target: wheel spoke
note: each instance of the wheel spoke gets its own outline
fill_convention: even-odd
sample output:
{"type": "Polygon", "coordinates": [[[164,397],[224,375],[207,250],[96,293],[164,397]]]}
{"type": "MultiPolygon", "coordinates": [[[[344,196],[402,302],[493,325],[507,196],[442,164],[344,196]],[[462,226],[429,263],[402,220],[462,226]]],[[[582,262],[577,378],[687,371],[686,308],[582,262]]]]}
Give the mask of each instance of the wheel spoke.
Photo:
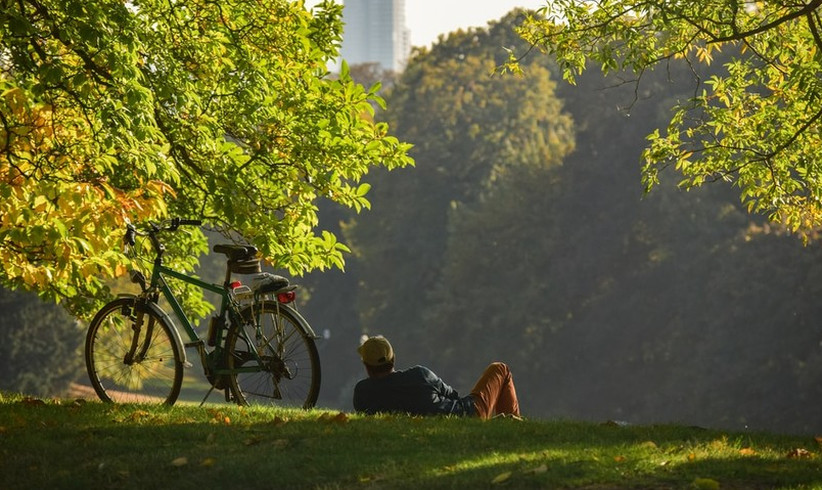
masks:
{"type": "Polygon", "coordinates": [[[309,330],[299,316],[273,302],[267,301],[255,308],[256,315],[247,314],[246,318],[258,318],[260,336],[255,328],[246,324],[244,332],[234,327],[228,337],[229,369],[248,368],[259,368],[254,372],[241,372],[231,376],[231,389],[240,404],[276,404],[280,406],[288,406],[310,408],[316,401],[320,382],[319,359],[313,339],[308,334],[309,330]]]}
{"type": "Polygon", "coordinates": [[[176,354],[175,345],[169,326],[150,309],[143,316],[143,324],[139,326],[139,335],[144,337],[150,320],[153,326],[150,339],[138,338],[136,353],[145,353],[141,360],[137,354],[132,362],[124,362],[132,346],[134,331],[132,327],[136,317],[123,315],[125,310],[130,312],[131,308],[122,308],[134,302],[130,299],[121,299],[107,305],[95,318],[89,328],[86,345],[86,364],[93,387],[102,400],[121,403],[130,402],[167,403],[172,404],[178,396],[182,379],[182,362],[176,354]]]}

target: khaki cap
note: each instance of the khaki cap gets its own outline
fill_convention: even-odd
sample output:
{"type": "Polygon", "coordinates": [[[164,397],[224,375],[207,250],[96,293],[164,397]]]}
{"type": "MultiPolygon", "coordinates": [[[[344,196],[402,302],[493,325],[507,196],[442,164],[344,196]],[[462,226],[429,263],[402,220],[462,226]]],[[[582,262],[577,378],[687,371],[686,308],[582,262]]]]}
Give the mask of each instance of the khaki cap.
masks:
{"type": "Polygon", "coordinates": [[[394,354],[392,346],[386,338],[379,334],[378,336],[370,337],[358,348],[358,352],[365,364],[375,367],[393,363],[394,359],[394,354]]]}

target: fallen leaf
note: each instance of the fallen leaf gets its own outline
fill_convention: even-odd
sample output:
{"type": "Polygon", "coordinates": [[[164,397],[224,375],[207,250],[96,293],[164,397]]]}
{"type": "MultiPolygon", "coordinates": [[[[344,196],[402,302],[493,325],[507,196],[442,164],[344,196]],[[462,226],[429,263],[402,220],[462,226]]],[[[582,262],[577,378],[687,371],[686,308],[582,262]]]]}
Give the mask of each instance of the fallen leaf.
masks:
{"type": "Polygon", "coordinates": [[[690,453],[688,456],[688,461],[692,462],[696,460],[696,456],[695,453],[690,453]]]}
{"type": "Polygon", "coordinates": [[[804,448],[795,448],[788,452],[786,456],[788,458],[795,459],[799,459],[808,458],[812,457],[812,453],[804,448]]]}
{"type": "Polygon", "coordinates": [[[626,458],[624,456],[620,455],[614,457],[614,461],[619,463],[625,461],[626,458]]]}
{"type": "Polygon", "coordinates": [[[216,458],[209,457],[204,459],[200,462],[200,466],[205,467],[209,467],[213,466],[216,462],[216,458]]]}
{"type": "Polygon", "coordinates": [[[814,439],[818,444],[822,445],[822,436],[816,436],[814,439]]]}
{"type": "Polygon", "coordinates": [[[510,472],[505,472],[498,475],[490,482],[493,484],[499,484],[504,482],[508,480],[512,476],[512,472],[508,471],[510,472]]]}
{"type": "Polygon", "coordinates": [[[524,471],[524,473],[529,474],[539,474],[544,473],[548,471],[548,466],[545,464],[539,465],[541,466],[524,471]]]}
{"type": "Polygon", "coordinates": [[[150,416],[149,412],[142,410],[135,410],[128,418],[129,420],[134,421],[138,421],[149,416],[150,416]]]}
{"type": "Polygon", "coordinates": [[[717,490],[721,487],[718,481],[708,478],[695,478],[691,486],[699,490],[717,490]]]}
{"type": "Polygon", "coordinates": [[[171,461],[171,465],[176,467],[180,467],[184,466],[188,464],[188,461],[186,457],[179,457],[171,461]]]}
{"type": "Polygon", "coordinates": [[[743,448],[739,450],[740,455],[747,456],[751,456],[756,454],[755,450],[751,448],[743,448]]]}
{"type": "Polygon", "coordinates": [[[349,417],[345,412],[340,412],[333,415],[329,413],[324,413],[320,416],[318,420],[323,422],[332,423],[344,424],[349,421],[349,417]]]}
{"type": "Polygon", "coordinates": [[[38,406],[43,406],[47,404],[41,399],[30,397],[26,397],[22,399],[20,403],[23,405],[31,407],[38,406]]]}

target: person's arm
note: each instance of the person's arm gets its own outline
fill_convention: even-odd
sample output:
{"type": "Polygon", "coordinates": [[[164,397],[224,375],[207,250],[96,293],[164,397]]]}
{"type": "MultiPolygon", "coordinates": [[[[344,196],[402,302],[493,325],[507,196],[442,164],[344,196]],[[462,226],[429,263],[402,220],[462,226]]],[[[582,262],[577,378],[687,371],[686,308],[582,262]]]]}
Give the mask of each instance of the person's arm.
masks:
{"type": "Polygon", "coordinates": [[[454,389],[443,381],[439,376],[429,369],[423,367],[425,373],[426,381],[443,397],[449,399],[459,399],[459,393],[454,389]]]}

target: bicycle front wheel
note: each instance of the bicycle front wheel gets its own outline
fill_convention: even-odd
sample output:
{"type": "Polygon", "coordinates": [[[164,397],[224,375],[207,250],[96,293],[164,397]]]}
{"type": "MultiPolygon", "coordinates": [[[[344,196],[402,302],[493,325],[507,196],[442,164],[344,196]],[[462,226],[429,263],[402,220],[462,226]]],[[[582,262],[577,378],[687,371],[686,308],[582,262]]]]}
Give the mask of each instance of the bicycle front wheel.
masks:
{"type": "Polygon", "coordinates": [[[249,404],[272,405],[310,409],[315,405],[319,392],[321,377],[319,355],[310,329],[298,313],[274,301],[264,301],[245,308],[242,312],[245,325],[234,325],[229,331],[226,344],[227,354],[226,363],[230,372],[229,383],[236,402],[241,405],[249,404]]]}
{"type": "Polygon", "coordinates": [[[170,325],[153,309],[141,304],[134,298],[121,298],[109,303],[100,310],[90,324],[85,345],[85,360],[91,383],[99,398],[105,402],[124,403],[159,403],[174,404],[179,394],[183,375],[183,366],[170,325]]]}

